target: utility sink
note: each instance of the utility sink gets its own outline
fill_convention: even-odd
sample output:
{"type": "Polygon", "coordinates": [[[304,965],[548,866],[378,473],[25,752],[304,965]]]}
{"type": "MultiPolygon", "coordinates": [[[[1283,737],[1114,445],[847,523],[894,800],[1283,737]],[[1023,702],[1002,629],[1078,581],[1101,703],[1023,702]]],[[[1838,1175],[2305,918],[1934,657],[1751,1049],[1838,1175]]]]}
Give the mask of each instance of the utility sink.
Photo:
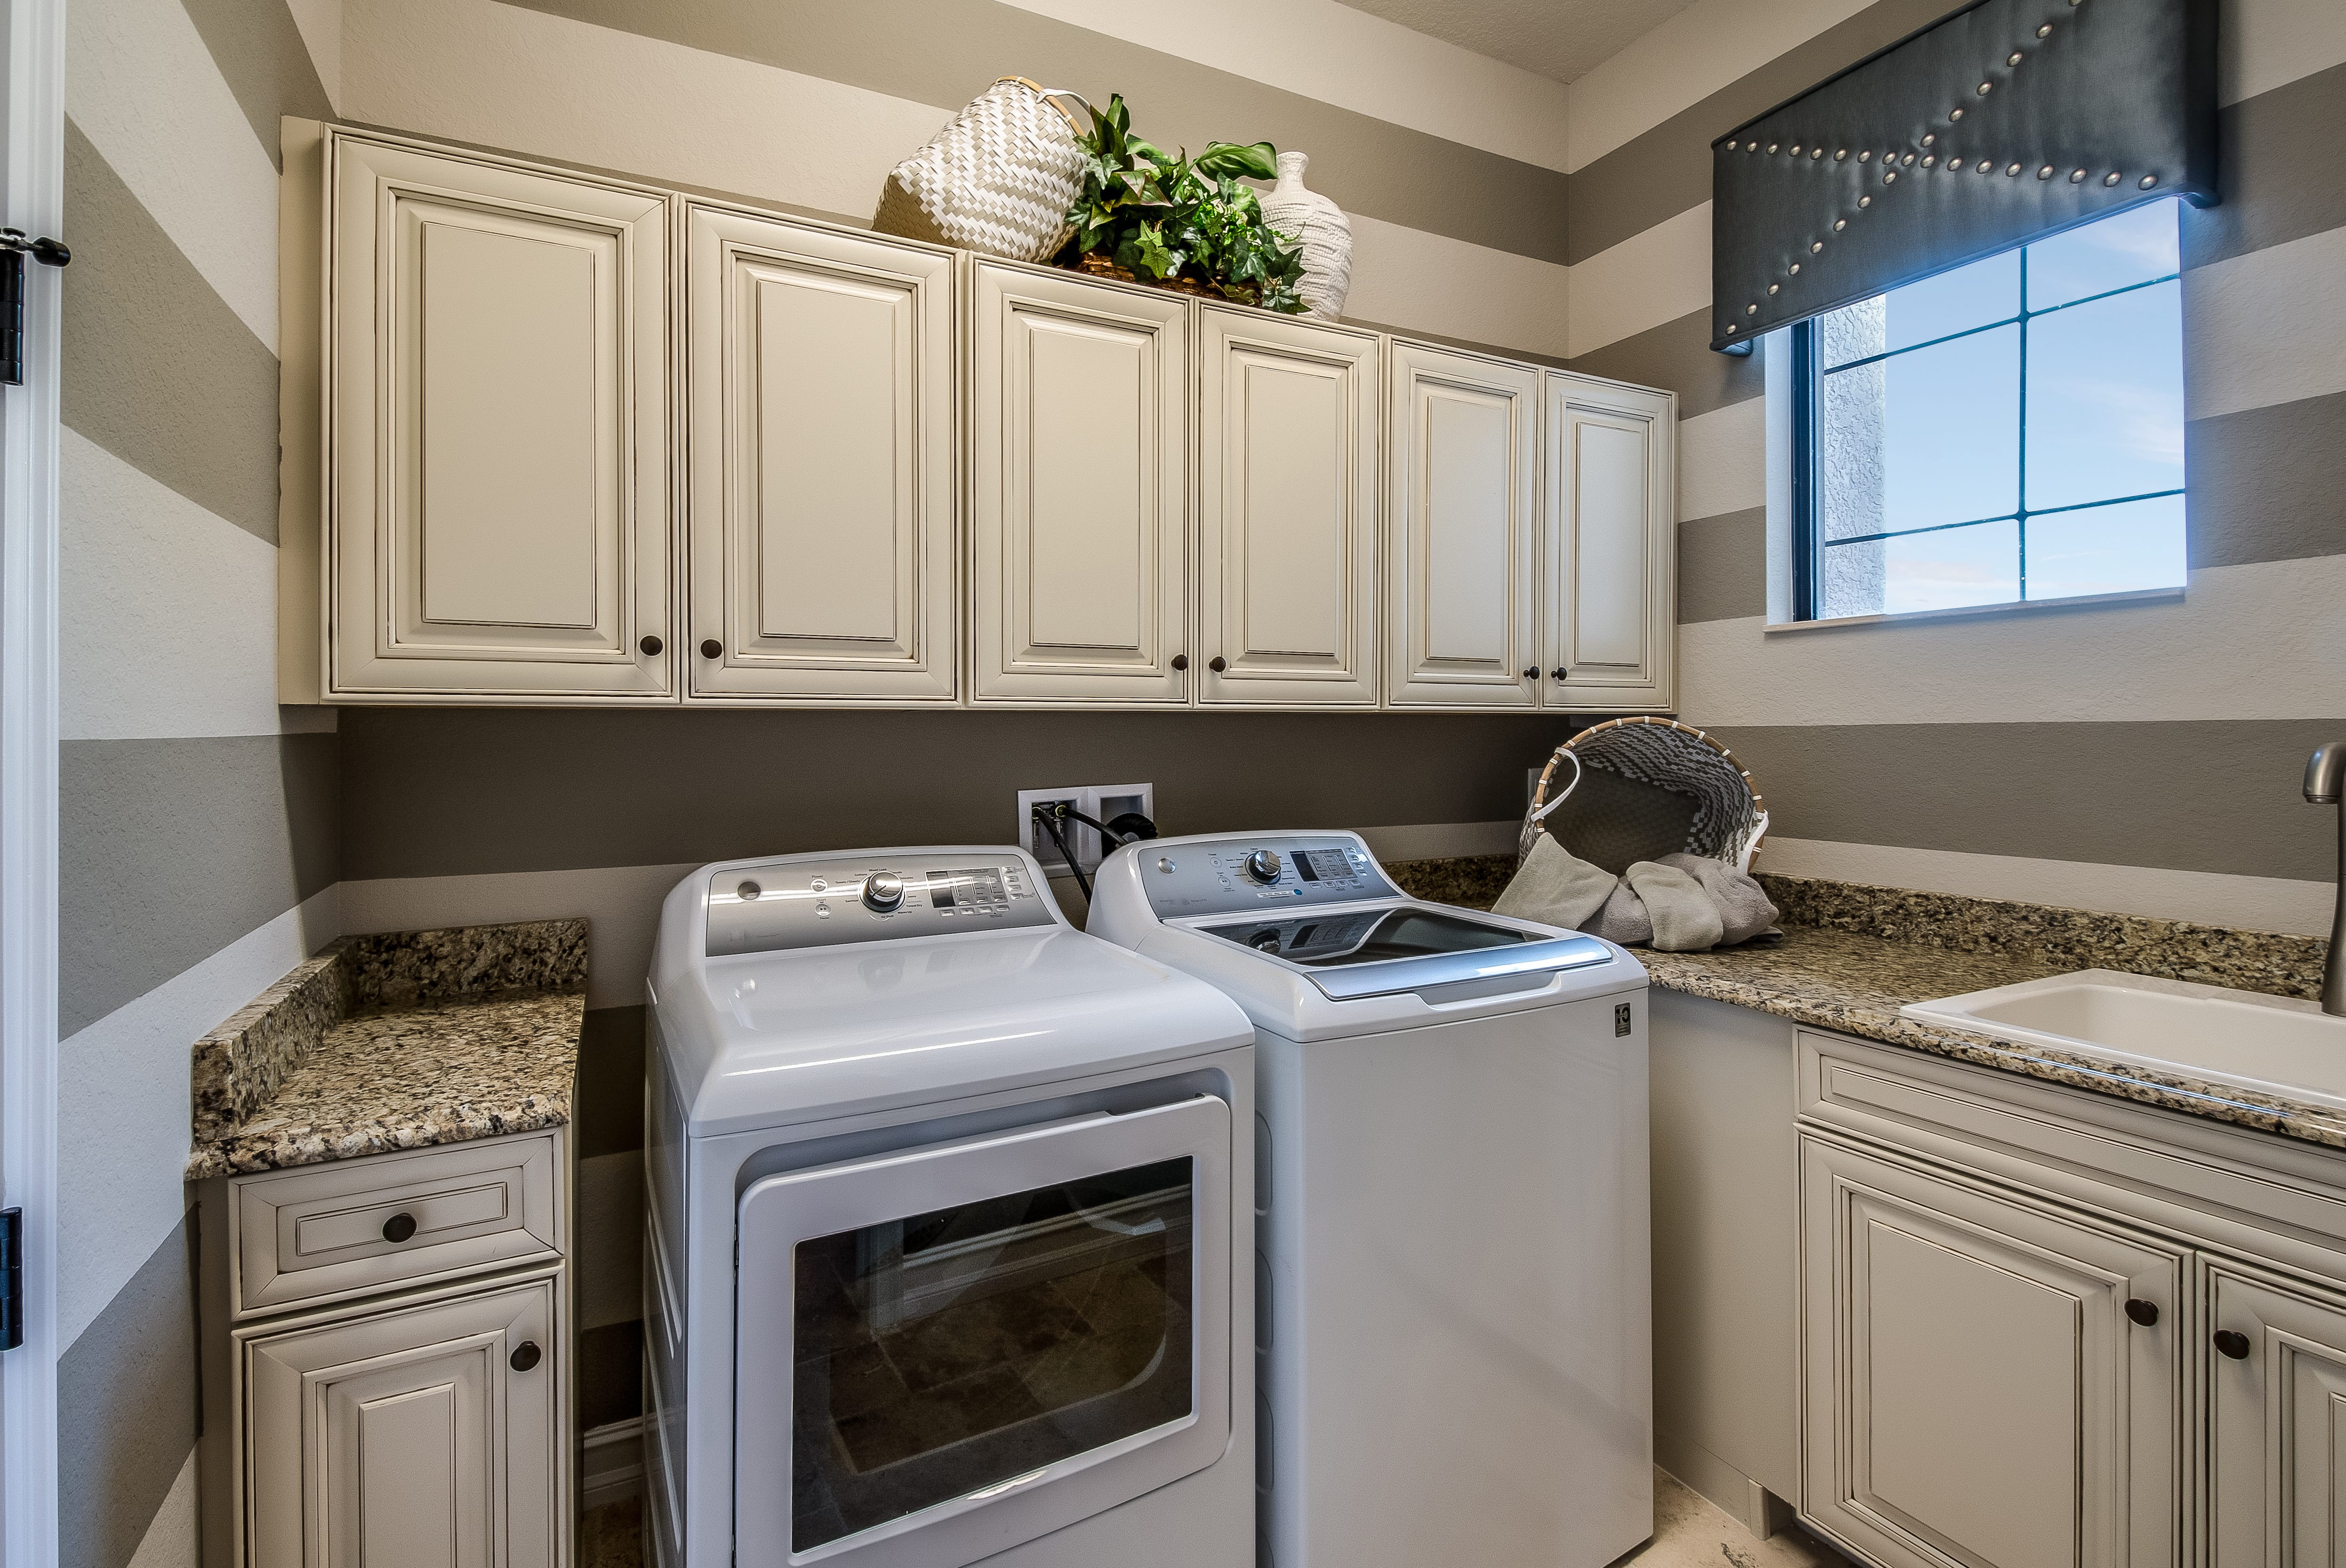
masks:
{"type": "Polygon", "coordinates": [[[2346,1110],[2346,1018],[2323,1014],[2315,1002],[2095,969],[1903,1006],[1901,1014],[1920,1023],[1991,1035],[1995,1039],[2174,1072],[2200,1081],[2241,1086],[2346,1110]]]}

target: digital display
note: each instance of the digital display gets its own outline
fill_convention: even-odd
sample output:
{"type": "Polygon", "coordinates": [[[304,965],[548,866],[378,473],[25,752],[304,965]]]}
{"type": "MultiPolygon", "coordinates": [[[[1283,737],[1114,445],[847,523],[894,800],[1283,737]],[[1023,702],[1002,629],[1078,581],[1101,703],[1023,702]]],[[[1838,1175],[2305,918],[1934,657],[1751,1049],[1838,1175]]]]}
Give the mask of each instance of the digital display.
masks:
{"type": "Polygon", "coordinates": [[[1300,878],[1308,882],[1327,880],[1350,880],[1357,877],[1357,871],[1341,850],[1299,850],[1292,852],[1292,859],[1300,878]]]}
{"type": "Polygon", "coordinates": [[[1001,873],[996,867],[930,873],[927,881],[932,907],[941,910],[964,908],[977,911],[998,910],[1006,907],[1006,897],[1001,873]]]}

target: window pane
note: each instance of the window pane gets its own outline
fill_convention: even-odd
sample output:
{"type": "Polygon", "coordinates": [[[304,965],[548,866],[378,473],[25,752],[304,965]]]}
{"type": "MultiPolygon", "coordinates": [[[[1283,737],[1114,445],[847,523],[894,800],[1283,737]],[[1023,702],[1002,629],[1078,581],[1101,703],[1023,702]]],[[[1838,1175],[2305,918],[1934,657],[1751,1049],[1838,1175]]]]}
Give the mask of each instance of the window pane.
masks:
{"type": "Polygon", "coordinates": [[[2016,250],[1900,288],[1890,294],[1848,306],[1820,318],[1821,361],[1829,368],[1882,352],[1908,347],[2016,316],[2019,312],[2020,253],[2016,250]]]}
{"type": "Polygon", "coordinates": [[[1968,526],[1895,537],[1883,542],[1884,611],[1893,613],[2009,602],[2020,597],[2017,523],[2008,519],[1968,526]]]}
{"type": "Polygon", "coordinates": [[[2184,420],[2179,281],[2172,280],[2033,319],[2028,328],[2028,504],[2036,509],[2071,505],[2182,487],[2184,420]]]}
{"type": "Polygon", "coordinates": [[[2185,497],[2176,495],[2030,518],[2026,532],[2026,597],[2039,599],[2179,586],[2186,581],[2185,497]]]}
{"type": "Polygon", "coordinates": [[[2178,270],[2177,202],[2166,199],[2093,222],[2027,248],[2027,290],[2029,309],[2039,310],[2176,273],[2178,270]]]}
{"type": "Polygon", "coordinates": [[[1826,540],[1976,520],[2018,509],[2018,327],[2007,326],[1825,376],[1821,417],[1821,528],[1826,540]]]}
{"type": "Polygon", "coordinates": [[[794,1256],[792,1549],[800,1553],[1178,1419],[1191,1411],[1190,1243],[1194,1173],[1186,1156],[799,1243],[794,1256]]]}

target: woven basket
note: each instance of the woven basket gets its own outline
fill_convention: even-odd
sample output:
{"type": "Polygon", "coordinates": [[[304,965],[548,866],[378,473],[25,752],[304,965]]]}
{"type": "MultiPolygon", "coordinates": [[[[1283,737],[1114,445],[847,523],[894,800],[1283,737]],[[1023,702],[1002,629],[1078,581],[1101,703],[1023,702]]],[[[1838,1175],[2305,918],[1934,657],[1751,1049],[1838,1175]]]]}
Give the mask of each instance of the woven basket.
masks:
{"type": "Polygon", "coordinates": [[[1518,864],[1527,858],[1544,827],[1576,856],[1619,875],[1631,863],[1682,851],[1727,861],[1746,871],[1765,834],[1769,818],[1749,776],[1726,748],[1701,731],[1665,718],[1642,716],[1609,721],[1578,733],[1556,750],[1540,775],[1518,839],[1518,864]],[[1568,764],[1569,778],[1551,799],[1561,764],[1568,764]]]}
{"type": "Polygon", "coordinates": [[[1115,263],[1107,254],[1094,253],[1078,257],[1074,269],[1093,275],[1194,296],[1211,300],[1255,304],[1259,296],[1252,288],[1241,286],[1234,294],[1191,277],[1178,273],[1162,280],[1138,275],[1115,263]]]}
{"type": "Polygon", "coordinates": [[[1004,77],[962,110],[927,144],[895,167],[885,184],[872,226],[875,231],[1024,261],[1046,261],[1074,232],[1066,216],[1082,184],[1085,165],[1077,120],[1056,98],[1085,99],[1063,89],[1045,89],[1022,77],[1004,77]]]}

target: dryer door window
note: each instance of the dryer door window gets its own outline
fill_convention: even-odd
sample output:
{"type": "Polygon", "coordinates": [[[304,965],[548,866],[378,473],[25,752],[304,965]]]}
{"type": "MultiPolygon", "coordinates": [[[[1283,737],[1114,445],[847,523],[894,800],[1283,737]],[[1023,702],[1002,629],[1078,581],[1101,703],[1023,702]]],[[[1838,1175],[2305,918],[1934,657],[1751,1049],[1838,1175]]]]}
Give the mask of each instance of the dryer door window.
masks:
{"type": "Polygon", "coordinates": [[[863,1550],[918,1531],[921,1563],[964,1563],[1000,1549],[1012,1519],[1025,1540],[1188,1473],[1219,1456],[1229,1437],[1229,1152],[1228,1104],[1204,1096],[1125,1115],[1092,1115],[1003,1135],[761,1179],[741,1199],[736,1553],[743,1566],[854,1560],[863,1550]]]}
{"type": "Polygon", "coordinates": [[[980,1200],[804,1241],[796,1249],[792,1546],[799,1553],[1187,1417],[1192,1412],[1189,1318],[1194,1162],[1186,1156],[980,1200]]]}

